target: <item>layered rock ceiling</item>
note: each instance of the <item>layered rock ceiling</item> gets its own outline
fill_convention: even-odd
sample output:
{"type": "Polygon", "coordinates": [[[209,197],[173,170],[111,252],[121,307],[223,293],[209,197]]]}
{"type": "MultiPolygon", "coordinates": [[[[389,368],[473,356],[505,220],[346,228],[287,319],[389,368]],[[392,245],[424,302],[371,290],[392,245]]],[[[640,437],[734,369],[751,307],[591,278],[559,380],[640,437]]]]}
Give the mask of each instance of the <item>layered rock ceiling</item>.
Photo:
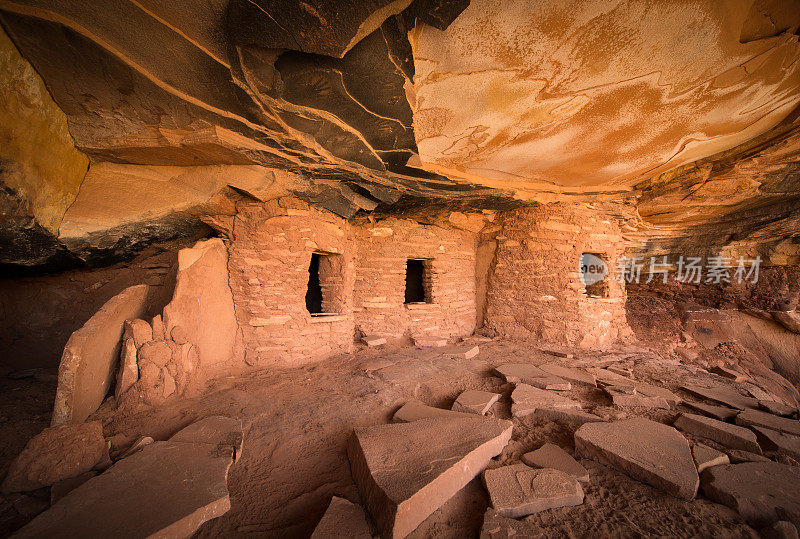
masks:
{"type": "Polygon", "coordinates": [[[147,244],[219,226],[240,196],[265,200],[290,193],[347,218],[361,212],[424,214],[434,211],[497,209],[533,202],[572,201],[606,207],[621,222],[634,251],[669,252],[691,247],[717,251],[731,245],[757,250],[776,264],[798,260],[800,176],[800,13],[795,0],[663,1],[366,0],[352,3],[329,0],[0,0],[0,72],[0,261],[5,271],[101,263],[129,256],[147,244]]]}

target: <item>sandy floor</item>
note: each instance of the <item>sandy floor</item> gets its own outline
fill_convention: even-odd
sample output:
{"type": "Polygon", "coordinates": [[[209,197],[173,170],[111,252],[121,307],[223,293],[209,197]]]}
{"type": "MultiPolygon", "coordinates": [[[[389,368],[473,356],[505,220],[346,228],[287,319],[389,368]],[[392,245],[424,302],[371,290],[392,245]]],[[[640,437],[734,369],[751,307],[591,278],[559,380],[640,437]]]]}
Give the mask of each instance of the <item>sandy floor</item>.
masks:
{"type": "MultiPolygon", "coordinates": [[[[391,348],[382,350],[362,349],[353,355],[302,368],[256,372],[243,377],[214,380],[202,399],[189,400],[164,409],[127,412],[105,407],[96,415],[104,422],[105,436],[132,440],[141,434],[164,440],[184,426],[204,416],[219,414],[242,418],[245,426],[244,454],[232,468],[228,479],[233,507],[225,516],[205,524],[197,534],[201,537],[233,536],[308,537],[334,494],[358,502],[360,496],[351,478],[344,445],[354,426],[385,423],[407,399],[415,397],[428,404],[448,408],[460,392],[467,389],[487,389],[505,395],[489,412],[496,417],[509,418],[509,396],[513,387],[490,374],[493,367],[508,362],[588,364],[622,359],[633,364],[635,378],[676,389],[682,382],[712,376],[673,362],[668,364],[650,351],[635,347],[593,355],[578,353],[575,359],[554,358],[525,343],[494,341],[480,343],[481,355],[470,361],[458,356],[470,346],[465,343],[440,349],[391,348]]],[[[592,475],[583,506],[549,511],[530,517],[549,537],[756,536],[731,509],[703,500],[683,502],[590,461],[583,461],[592,475]]],[[[489,499],[477,479],[422,524],[413,537],[476,537],[489,499]]],[[[493,466],[510,463],[549,440],[573,452],[573,432],[560,424],[532,418],[514,419],[514,436],[493,466]]],[[[681,409],[666,411],[615,407],[598,389],[574,385],[568,396],[581,400],[587,410],[609,419],[642,415],[670,423],[681,409]]],[[[10,416],[11,401],[3,399],[0,414],[10,416]]],[[[30,434],[44,426],[45,421],[30,421],[30,434]]],[[[24,398],[36,399],[37,392],[30,392],[24,398]]],[[[47,403],[37,402],[44,414],[47,403]]],[[[4,467],[10,446],[2,456],[4,467]]]]}

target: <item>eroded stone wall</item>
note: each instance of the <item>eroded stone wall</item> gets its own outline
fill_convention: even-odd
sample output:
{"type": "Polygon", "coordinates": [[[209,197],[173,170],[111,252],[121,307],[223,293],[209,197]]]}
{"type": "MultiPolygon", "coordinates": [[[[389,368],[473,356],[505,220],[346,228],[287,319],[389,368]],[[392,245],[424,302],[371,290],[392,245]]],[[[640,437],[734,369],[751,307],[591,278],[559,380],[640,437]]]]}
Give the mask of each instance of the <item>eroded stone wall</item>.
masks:
{"type": "Polygon", "coordinates": [[[475,269],[476,245],[475,234],[462,230],[420,224],[411,220],[388,219],[353,227],[358,246],[354,302],[356,329],[367,335],[378,335],[394,338],[409,336],[440,336],[449,338],[471,334],[475,328],[475,269]],[[406,264],[409,259],[424,259],[426,302],[405,304],[406,264]]]}
{"type": "Polygon", "coordinates": [[[234,222],[229,261],[230,283],[234,298],[236,316],[242,332],[246,362],[254,366],[277,365],[291,366],[322,359],[331,355],[351,351],[353,346],[352,292],[353,288],[355,244],[352,238],[350,223],[334,215],[292,198],[281,198],[264,203],[239,204],[234,222]],[[305,297],[308,286],[310,261],[314,252],[342,257],[338,262],[340,287],[336,287],[340,295],[333,303],[339,306],[340,312],[313,317],[307,310],[305,297]]]}
{"type": "Polygon", "coordinates": [[[616,260],[623,254],[624,242],[617,224],[611,219],[583,204],[549,204],[531,206],[498,214],[497,252],[489,272],[485,325],[503,335],[522,338],[530,337],[550,342],[591,347],[601,346],[619,339],[626,339],[632,334],[626,320],[624,286],[615,279],[616,260]],[[604,297],[593,297],[587,294],[579,269],[582,253],[593,253],[607,261],[611,275],[606,281],[604,297]]]}

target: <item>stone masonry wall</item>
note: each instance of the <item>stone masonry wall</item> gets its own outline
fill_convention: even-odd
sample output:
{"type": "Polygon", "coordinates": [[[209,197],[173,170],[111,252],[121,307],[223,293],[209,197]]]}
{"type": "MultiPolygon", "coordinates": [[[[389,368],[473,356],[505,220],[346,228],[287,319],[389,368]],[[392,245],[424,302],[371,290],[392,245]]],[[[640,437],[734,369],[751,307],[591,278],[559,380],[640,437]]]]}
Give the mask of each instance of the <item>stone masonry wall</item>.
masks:
{"type": "Polygon", "coordinates": [[[619,339],[627,339],[632,335],[626,319],[624,286],[615,279],[616,261],[623,254],[624,242],[616,223],[586,205],[570,204],[550,204],[531,206],[499,214],[496,222],[501,228],[496,238],[498,245],[495,258],[489,273],[485,325],[503,335],[514,337],[532,337],[544,341],[589,347],[599,347],[619,339]],[[579,269],[581,253],[597,253],[607,261],[611,275],[606,280],[606,297],[592,297],[587,294],[579,269]]]}
{"type": "Polygon", "coordinates": [[[408,336],[438,336],[450,338],[472,334],[475,327],[475,269],[476,235],[470,232],[430,225],[423,225],[411,220],[388,219],[375,223],[366,222],[353,227],[358,246],[354,300],[355,328],[365,335],[378,335],[393,338],[408,336]],[[427,303],[405,304],[406,264],[408,259],[425,259],[427,303]]]}
{"type": "Polygon", "coordinates": [[[292,366],[323,359],[333,354],[350,352],[353,346],[352,292],[353,288],[355,245],[352,239],[351,226],[343,219],[293,198],[282,198],[263,203],[242,204],[237,209],[230,248],[229,269],[237,319],[242,332],[246,363],[254,366],[271,365],[292,366]],[[323,290],[339,295],[334,302],[323,302],[323,306],[335,304],[340,311],[336,314],[313,316],[306,309],[305,297],[308,285],[310,260],[315,251],[342,257],[330,266],[336,268],[340,285],[332,287],[322,282],[323,290]]]}

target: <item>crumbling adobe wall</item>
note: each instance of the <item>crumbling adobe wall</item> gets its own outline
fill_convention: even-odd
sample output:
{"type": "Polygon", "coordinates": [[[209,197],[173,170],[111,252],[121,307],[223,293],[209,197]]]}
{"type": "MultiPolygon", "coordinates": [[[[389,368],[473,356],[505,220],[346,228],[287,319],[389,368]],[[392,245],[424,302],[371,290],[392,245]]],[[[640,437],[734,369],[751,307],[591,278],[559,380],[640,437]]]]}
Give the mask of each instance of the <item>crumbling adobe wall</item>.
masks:
{"type": "Polygon", "coordinates": [[[354,278],[354,259],[355,248],[349,225],[345,220],[293,198],[281,198],[264,203],[240,203],[235,217],[229,251],[230,286],[233,293],[236,316],[242,332],[246,363],[254,366],[273,365],[291,366],[322,359],[333,354],[350,352],[353,346],[352,294],[354,278]],[[338,315],[312,317],[306,308],[305,298],[309,279],[309,266],[313,252],[323,252],[341,256],[339,297],[337,303],[338,315]]]}
{"type": "Polygon", "coordinates": [[[476,310],[475,274],[476,234],[467,231],[421,224],[411,220],[387,219],[374,223],[365,223],[353,227],[358,246],[354,302],[356,329],[367,335],[375,334],[392,338],[407,336],[431,336],[456,337],[470,334],[475,330],[476,310]],[[408,259],[424,259],[429,280],[428,303],[405,304],[406,264],[408,259]]]}
{"type": "Polygon", "coordinates": [[[530,206],[498,214],[496,222],[501,228],[496,238],[498,244],[495,259],[490,269],[485,320],[485,325],[503,335],[521,338],[531,337],[546,341],[586,347],[597,347],[632,335],[626,320],[625,304],[626,294],[624,286],[615,277],[617,260],[623,255],[624,242],[616,222],[584,204],[548,204],[530,206]],[[581,253],[597,253],[607,262],[610,274],[606,279],[608,297],[589,297],[579,271],[581,253]]]}

